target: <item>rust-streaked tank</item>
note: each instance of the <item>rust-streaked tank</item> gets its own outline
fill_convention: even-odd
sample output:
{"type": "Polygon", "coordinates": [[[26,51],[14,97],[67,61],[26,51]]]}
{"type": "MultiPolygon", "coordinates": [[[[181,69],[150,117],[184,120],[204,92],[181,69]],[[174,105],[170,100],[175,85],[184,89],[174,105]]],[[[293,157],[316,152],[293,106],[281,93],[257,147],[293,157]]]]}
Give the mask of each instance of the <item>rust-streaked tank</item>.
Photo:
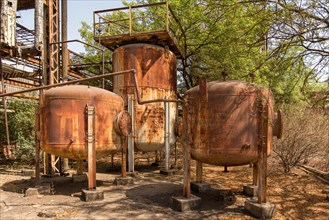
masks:
{"type": "Polygon", "coordinates": [[[41,136],[41,148],[48,153],[66,158],[77,159],[87,159],[88,155],[88,150],[86,146],[86,105],[95,106],[95,148],[97,157],[101,157],[115,152],[121,149],[121,135],[115,128],[116,119],[123,109],[124,102],[121,97],[111,92],[98,88],[81,85],[74,85],[72,86],[67,86],[50,89],[44,92],[43,101],[43,105],[41,108],[41,130],[43,133],[41,136]]]}
{"type": "MultiPolygon", "coordinates": [[[[167,99],[176,99],[177,76],[176,69],[176,57],[171,51],[162,47],[154,45],[138,43],[139,44],[131,44],[122,46],[116,49],[113,54],[113,71],[120,71],[124,70],[135,69],[140,91],[141,100],[167,99]]],[[[165,118],[164,107],[164,103],[154,103],[139,105],[135,99],[134,106],[134,140],[136,148],[144,152],[160,150],[164,145],[164,123],[165,118]]],[[[127,104],[127,96],[135,94],[135,86],[132,75],[126,75],[113,76],[113,91],[123,97],[127,104]]],[[[170,133],[174,135],[174,129],[177,112],[177,103],[170,103],[170,133]]],[[[170,134],[170,144],[175,144],[175,136],[170,134]]]]}
{"type": "Polygon", "coordinates": [[[188,121],[189,143],[191,146],[191,157],[196,160],[208,164],[224,166],[237,166],[252,163],[258,161],[258,145],[260,136],[259,107],[260,100],[268,105],[268,124],[267,147],[268,145],[267,154],[269,155],[271,151],[273,135],[280,136],[280,123],[274,119],[275,115],[273,109],[273,96],[270,91],[254,84],[250,84],[238,81],[228,81],[224,82],[214,81],[215,82],[203,83],[187,91],[186,96],[188,110],[188,121]]]}

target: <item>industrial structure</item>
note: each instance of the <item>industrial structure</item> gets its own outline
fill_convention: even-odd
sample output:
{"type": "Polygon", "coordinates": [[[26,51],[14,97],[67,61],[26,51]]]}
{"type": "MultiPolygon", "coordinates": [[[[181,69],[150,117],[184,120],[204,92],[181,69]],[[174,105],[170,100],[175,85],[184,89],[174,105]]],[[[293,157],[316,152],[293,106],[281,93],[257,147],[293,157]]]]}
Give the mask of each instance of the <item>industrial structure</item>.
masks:
{"type": "MultiPolygon", "coordinates": [[[[103,193],[96,191],[96,158],[122,151],[122,166],[121,177],[116,180],[117,183],[127,183],[126,162],[127,157],[129,171],[134,173],[134,151],[165,151],[165,165],[161,172],[166,174],[174,172],[170,165],[170,147],[176,145],[178,117],[178,105],[183,105],[182,136],[184,159],[183,197],[173,198],[173,204],[181,211],[197,207],[201,199],[191,194],[191,186],[200,192],[209,187],[202,181],[202,163],[223,166],[236,166],[254,163],[254,185],[258,195],[258,200],[246,201],[245,208],[257,216],[267,218],[273,216],[274,206],[266,202],[266,176],[267,158],[270,154],[273,136],[281,137],[282,126],[280,112],[273,114],[273,97],[271,92],[259,86],[236,81],[214,82],[207,83],[206,79],[201,78],[198,86],[187,91],[182,101],[177,99],[177,60],[184,56],[180,50],[178,43],[171,33],[170,25],[177,19],[169,6],[168,2],[98,11],[94,11],[94,40],[101,45],[113,51],[112,62],[112,73],[105,73],[104,49],[80,41],[67,39],[67,0],[61,0],[61,11],[58,0],[39,0],[31,1],[3,0],[1,6],[1,59],[11,60],[31,65],[33,72],[19,70],[0,62],[1,72],[2,97],[33,94],[33,98],[39,99],[39,108],[37,112],[36,183],[40,185],[39,168],[40,149],[44,150],[44,173],[50,175],[57,171],[56,164],[61,157],[78,160],[77,174],[82,174],[82,160],[88,159],[88,190],[82,191],[86,202],[90,198],[103,199],[103,193]],[[94,74],[83,69],[79,64],[73,63],[67,45],[71,42],[79,42],[100,51],[102,55],[102,61],[99,65],[99,72],[94,74]],[[16,10],[35,8],[35,31],[28,30],[16,23],[16,10]],[[197,161],[196,182],[191,184],[190,177],[191,158],[197,161]],[[90,80],[101,80],[103,88],[71,84],[81,83],[90,80]],[[110,75],[113,91],[104,90],[105,82],[110,75]],[[4,87],[11,85],[18,86],[25,89],[21,91],[9,90],[5,92],[4,87]],[[140,14],[139,11],[151,11],[155,13],[145,16],[140,14]],[[156,22],[150,26],[145,26],[145,19],[156,22]]],[[[75,53],[75,58],[84,59],[75,53]]],[[[4,99],[4,113],[6,108],[4,99]]]]}

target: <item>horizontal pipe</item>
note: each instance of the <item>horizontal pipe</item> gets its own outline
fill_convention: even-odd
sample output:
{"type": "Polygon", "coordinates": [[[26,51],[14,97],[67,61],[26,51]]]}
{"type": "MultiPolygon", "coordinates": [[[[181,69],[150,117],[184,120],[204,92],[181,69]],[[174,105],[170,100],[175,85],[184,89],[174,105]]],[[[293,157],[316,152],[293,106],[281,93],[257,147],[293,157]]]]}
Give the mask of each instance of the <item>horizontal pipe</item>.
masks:
{"type": "Polygon", "coordinates": [[[87,81],[104,78],[106,77],[124,74],[132,73],[134,76],[134,81],[137,99],[138,104],[142,105],[143,104],[153,103],[160,102],[173,102],[177,103],[184,102],[176,99],[160,99],[148,100],[142,101],[140,97],[140,92],[137,79],[136,70],[132,69],[130,70],[121,71],[90,77],[82,79],[73,80],[68,82],[66,82],[50,85],[42,86],[24,90],[13,92],[0,94],[0,97],[16,95],[16,94],[20,94],[28,92],[36,91],[41,90],[48,89],[56,87],[68,85],[82,82],[87,81]]]}

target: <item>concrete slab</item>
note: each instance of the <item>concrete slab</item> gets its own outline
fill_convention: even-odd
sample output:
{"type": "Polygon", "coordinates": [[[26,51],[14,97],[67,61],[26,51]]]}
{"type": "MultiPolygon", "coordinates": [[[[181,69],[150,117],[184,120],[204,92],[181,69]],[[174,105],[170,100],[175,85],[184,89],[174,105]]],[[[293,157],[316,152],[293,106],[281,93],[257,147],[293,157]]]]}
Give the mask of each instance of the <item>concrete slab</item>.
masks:
{"type": "Polygon", "coordinates": [[[209,183],[203,182],[191,182],[191,190],[195,192],[200,193],[206,192],[211,190],[211,185],[209,183]]]}
{"type": "Polygon", "coordinates": [[[191,195],[190,199],[182,196],[176,197],[172,197],[172,209],[182,212],[197,209],[199,209],[201,205],[201,198],[194,195],[191,195]]]}
{"type": "Polygon", "coordinates": [[[88,178],[86,174],[73,174],[72,177],[72,181],[73,183],[82,182],[87,182],[88,180],[88,178]]]}
{"type": "Polygon", "coordinates": [[[104,199],[104,192],[99,190],[94,189],[90,190],[84,189],[82,191],[82,195],[81,199],[84,201],[88,202],[95,201],[99,201],[104,199]]]}
{"type": "Polygon", "coordinates": [[[245,211],[258,218],[265,219],[270,219],[274,216],[275,212],[275,205],[268,202],[260,204],[255,200],[253,199],[247,199],[245,202],[244,207],[245,211]]]}
{"type": "Polygon", "coordinates": [[[116,177],[114,181],[114,185],[130,185],[134,183],[134,179],[131,177],[116,177]]]}
{"type": "Polygon", "coordinates": [[[256,185],[252,185],[250,184],[248,185],[244,185],[243,188],[243,194],[250,197],[256,197],[258,194],[258,187],[256,185]]]}
{"type": "Polygon", "coordinates": [[[33,187],[29,188],[25,191],[25,197],[37,195],[40,195],[51,194],[52,189],[51,188],[50,184],[44,184],[42,185],[37,187],[33,187]]]}
{"type": "Polygon", "coordinates": [[[166,170],[164,169],[160,169],[160,174],[168,176],[175,175],[177,173],[177,169],[170,169],[166,170]]]}

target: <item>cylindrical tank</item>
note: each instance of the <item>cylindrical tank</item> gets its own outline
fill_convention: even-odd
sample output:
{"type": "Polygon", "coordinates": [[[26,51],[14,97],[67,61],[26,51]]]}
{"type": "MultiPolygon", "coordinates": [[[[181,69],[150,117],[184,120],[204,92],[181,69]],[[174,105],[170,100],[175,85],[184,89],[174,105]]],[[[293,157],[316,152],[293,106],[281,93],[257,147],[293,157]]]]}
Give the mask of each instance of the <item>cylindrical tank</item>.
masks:
{"type": "Polygon", "coordinates": [[[191,157],[196,160],[208,164],[224,166],[235,166],[249,164],[257,161],[258,157],[258,146],[260,138],[260,117],[265,117],[264,115],[260,116],[259,104],[261,99],[263,104],[268,107],[268,118],[263,120],[268,120],[267,153],[269,155],[272,147],[273,127],[274,120],[273,103],[273,96],[270,91],[254,84],[250,84],[238,81],[228,81],[224,82],[214,81],[203,85],[201,84],[187,91],[186,95],[187,105],[189,142],[191,146],[191,157]]]}
{"type": "Polygon", "coordinates": [[[95,107],[95,115],[94,120],[95,132],[94,136],[95,140],[96,157],[101,157],[115,152],[121,149],[121,136],[115,129],[116,117],[123,109],[124,102],[121,97],[111,92],[98,88],[81,85],[68,86],[53,88],[45,91],[43,97],[41,109],[41,149],[51,154],[66,158],[77,159],[87,159],[88,155],[88,150],[86,146],[86,131],[87,127],[86,112],[86,105],[95,107]]]}
{"type": "MultiPolygon", "coordinates": [[[[176,99],[177,95],[176,90],[177,84],[176,61],[176,57],[170,50],[159,46],[139,43],[140,44],[131,44],[122,46],[116,49],[113,54],[113,71],[120,71],[124,70],[135,69],[139,86],[141,100],[166,99],[176,99]]],[[[135,99],[134,106],[134,119],[133,126],[135,147],[139,150],[146,152],[160,150],[164,145],[164,125],[165,121],[164,103],[154,103],[139,105],[135,99]]],[[[119,75],[113,77],[113,91],[123,97],[127,105],[127,96],[135,94],[135,85],[133,79],[133,75],[119,75]]],[[[177,103],[170,103],[170,141],[170,145],[175,143],[174,129],[177,112],[177,103]]]]}

